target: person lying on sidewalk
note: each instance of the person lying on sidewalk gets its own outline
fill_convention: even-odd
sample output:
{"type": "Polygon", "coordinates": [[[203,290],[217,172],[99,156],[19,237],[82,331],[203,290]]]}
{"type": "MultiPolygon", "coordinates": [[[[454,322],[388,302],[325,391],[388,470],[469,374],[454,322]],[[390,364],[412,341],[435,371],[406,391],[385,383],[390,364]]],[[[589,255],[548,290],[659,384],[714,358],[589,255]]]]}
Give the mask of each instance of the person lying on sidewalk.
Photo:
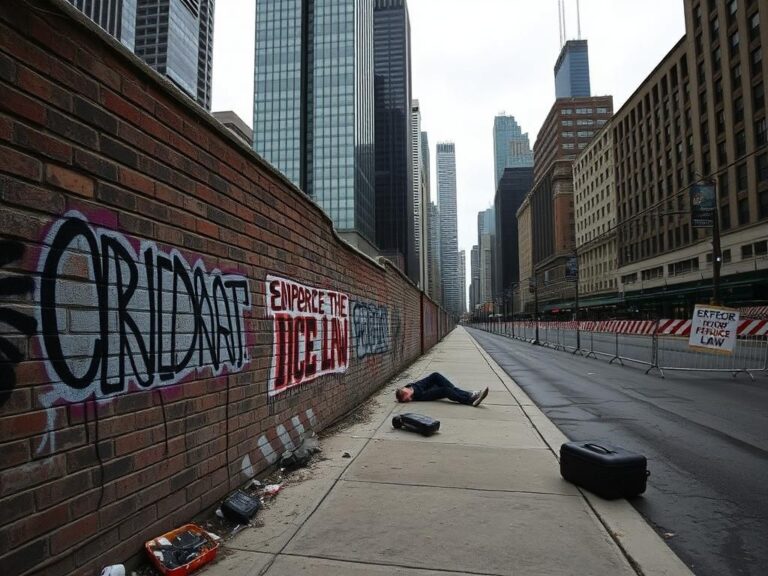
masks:
{"type": "Polygon", "coordinates": [[[486,397],[489,391],[488,386],[480,391],[471,392],[455,387],[445,376],[435,372],[426,377],[396,390],[396,398],[398,402],[425,401],[431,401],[445,398],[459,403],[478,407],[486,397]]]}

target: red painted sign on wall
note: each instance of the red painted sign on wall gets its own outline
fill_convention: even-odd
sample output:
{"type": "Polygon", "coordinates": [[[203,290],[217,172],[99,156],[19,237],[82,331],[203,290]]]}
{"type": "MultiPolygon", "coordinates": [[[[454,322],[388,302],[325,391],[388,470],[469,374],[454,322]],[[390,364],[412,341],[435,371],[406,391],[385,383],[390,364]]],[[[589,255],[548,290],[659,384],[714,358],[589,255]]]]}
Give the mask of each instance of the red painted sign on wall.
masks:
{"type": "Polygon", "coordinates": [[[343,293],[304,285],[285,278],[268,275],[266,281],[266,292],[268,315],[273,318],[273,360],[270,372],[269,395],[273,396],[293,387],[309,382],[324,374],[346,372],[349,362],[349,297],[343,293]]]}

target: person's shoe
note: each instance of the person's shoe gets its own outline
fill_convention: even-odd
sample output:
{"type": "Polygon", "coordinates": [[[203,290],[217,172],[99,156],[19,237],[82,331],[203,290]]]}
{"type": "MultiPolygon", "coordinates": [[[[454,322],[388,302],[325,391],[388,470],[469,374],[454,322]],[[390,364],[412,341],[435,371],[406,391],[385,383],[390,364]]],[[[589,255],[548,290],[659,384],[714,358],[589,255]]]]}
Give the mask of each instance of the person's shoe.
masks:
{"type": "Polygon", "coordinates": [[[475,393],[472,403],[472,405],[476,407],[479,406],[488,394],[489,390],[488,386],[481,391],[475,393]]]}

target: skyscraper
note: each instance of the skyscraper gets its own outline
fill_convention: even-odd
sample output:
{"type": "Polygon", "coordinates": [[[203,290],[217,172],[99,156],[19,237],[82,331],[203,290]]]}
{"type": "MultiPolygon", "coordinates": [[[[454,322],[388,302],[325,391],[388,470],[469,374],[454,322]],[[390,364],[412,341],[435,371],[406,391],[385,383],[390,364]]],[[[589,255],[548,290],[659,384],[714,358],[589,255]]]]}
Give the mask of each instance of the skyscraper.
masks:
{"type": "Polygon", "coordinates": [[[414,253],[417,261],[418,279],[418,285],[426,292],[428,269],[428,215],[429,193],[428,166],[424,166],[425,158],[428,162],[429,155],[422,152],[422,147],[427,146],[426,132],[420,131],[420,110],[418,100],[412,100],[411,135],[411,158],[413,169],[413,215],[414,253]]]}
{"type": "Polygon", "coordinates": [[[211,74],[210,60],[213,46],[213,0],[137,0],[137,7],[135,53],[153,68],[166,76],[207,110],[210,110],[211,74]],[[201,69],[205,76],[201,78],[201,69]],[[201,57],[205,62],[201,63],[201,57]]]}
{"type": "Polygon", "coordinates": [[[495,295],[494,288],[494,255],[496,227],[496,222],[495,209],[492,207],[478,213],[478,235],[479,257],[479,303],[481,304],[492,301],[495,295]]]}
{"type": "Polygon", "coordinates": [[[211,110],[211,92],[214,0],[67,0],[74,6],[116,38],[154,69],[164,75],[207,110],[211,110]]]}
{"type": "Polygon", "coordinates": [[[274,165],[318,203],[330,217],[343,238],[368,254],[375,255],[375,197],[373,35],[373,0],[256,0],[255,83],[254,110],[254,150],[274,165]]]}
{"type": "Polygon", "coordinates": [[[496,295],[502,295],[520,281],[519,264],[519,239],[518,221],[516,215],[526,195],[530,190],[533,183],[533,167],[524,168],[506,168],[498,185],[494,202],[496,221],[495,248],[494,246],[495,273],[494,282],[496,295]]]}
{"type": "Polygon", "coordinates": [[[459,313],[464,314],[467,308],[466,303],[467,303],[466,280],[466,253],[464,249],[458,252],[458,266],[459,272],[458,277],[460,300],[460,306],[459,313]]]}
{"type": "Polygon", "coordinates": [[[136,0],[68,0],[72,5],[88,17],[132,51],[134,51],[135,43],[136,9],[136,0]]]}
{"type": "Polygon", "coordinates": [[[495,174],[494,189],[497,188],[505,168],[520,167],[533,167],[533,157],[527,132],[523,134],[521,128],[517,123],[514,116],[500,115],[494,118],[494,126],[493,130],[495,174]]]}
{"type": "Polygon", "coordinates": [[[438,304],[442,304],[442,277],[440,259],[440,219],[439,210],[435,203],[429,202],[428,215],[429,246],[428,255],[428,273],[427,294],[438,304]]]}
{"type": "Polygon", "coordinates": [[[440,224],[440,254],[442,297],[442,303],[447,312],[459,314],[460,302],[458,275],[458,244],[456,171],[455,144],[450,142],[437,143],[437,189],[440,224]]]}
{"type": "Polygon", "coordinates": [[[471,280],[470,285],[470,312],[475,313],[475,307],[480,304],[479,299],[480,268],[479,261],[479,245],[474,245],[471,250],[470,267],[470,276],[471,280]]]}
{"type": "Polygon", "coordinates": [[[567,40],[563,46],[554,69],[555,76],[556,98],[574,98],[591,96],[588,49],[587,40],[567,40]]]}
{"type": "Polygon", "coordinates": [[[376,242],[382,255],[389,257],[417,284],[420,278],[417,255],[415,249],[414,195],[419,195],[414,189],[414,181],[417,177],[412,160],[412,117],[410,50],[410,27],[407,8],[405,0],[374,0],[373,22],[376,179],[376,242]]]}

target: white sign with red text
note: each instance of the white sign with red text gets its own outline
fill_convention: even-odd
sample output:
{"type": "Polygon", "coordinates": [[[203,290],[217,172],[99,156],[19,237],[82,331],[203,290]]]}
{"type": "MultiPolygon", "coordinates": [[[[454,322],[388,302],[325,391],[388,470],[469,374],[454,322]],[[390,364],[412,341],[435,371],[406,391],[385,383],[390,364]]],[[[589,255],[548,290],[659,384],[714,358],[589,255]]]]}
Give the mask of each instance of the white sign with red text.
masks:
{"type": "Polygon", "coordinates": [[[311,381],[324,374],[346,372],[349,362],[349,299],[347,295],[339,292],[304,285],[289,279],[268,275],[266,279],[266,295],[268,315],[273,318],[273,358],[268,389],[270,396],[311,381]]]}

